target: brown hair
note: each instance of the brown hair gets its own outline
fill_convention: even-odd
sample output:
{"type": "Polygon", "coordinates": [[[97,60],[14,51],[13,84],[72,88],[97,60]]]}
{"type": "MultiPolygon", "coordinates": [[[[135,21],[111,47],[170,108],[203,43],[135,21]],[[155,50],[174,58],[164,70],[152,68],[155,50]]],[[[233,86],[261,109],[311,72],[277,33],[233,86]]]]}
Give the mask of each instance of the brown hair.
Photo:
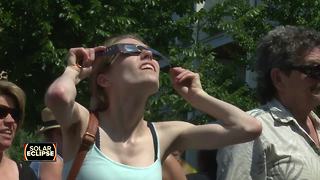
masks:
{"type": "MultiPolygon", "coordinates": [[[[117,55],[107,57],[103,57],[95,59],[95,61],[93,65],[91,74],[90,79],[91,95],[90,106],[91,110],[97,111],[107,109],[109,105],[108,104],[107,99],[108,101],[108,95],[103,92],[103,88],[98,85],[97,83],[97,79],[98,75],[107,71],[112,63],[117,59],[119,54],[115,54],[117,55]]],[[[111,46],[124,39],[128,38],[137,40],[141,42],[143,42],[142,38],[137,35],[131,34],[127,34],[123,35],[120,35],[114,36],[107,38],[104,44],[105,48],[111,46]]]]}
{"type": "Polygon", "coordinates": [[[19,87],[15,84],[9,81],[4,80],[0,80],[0,95],[6,95],[13,99],[16,107],[18,108],[20,116],[19,115],[18,128],[16,129],[19,129],[23,123],[25,114],[25,109],[26,97],[24,91],[19,87]]]}

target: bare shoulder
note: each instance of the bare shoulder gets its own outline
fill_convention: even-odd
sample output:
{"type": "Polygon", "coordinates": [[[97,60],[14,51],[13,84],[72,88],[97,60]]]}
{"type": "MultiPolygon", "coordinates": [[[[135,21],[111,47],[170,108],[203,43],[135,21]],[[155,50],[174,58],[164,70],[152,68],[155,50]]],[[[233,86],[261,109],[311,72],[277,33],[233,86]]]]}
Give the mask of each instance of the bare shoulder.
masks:
{"type": "Polygon", "coordinates": [[[13,167],[17,167],[17,163],[13,160],[5,156],[4,155],[3,161],[4,159],[5,164],[7,164],[7,166],[13,167]]]}
{"type": "Polygon", "coordinates": [[[182,121],[163,121],[161,122],[156,122],[155,125],[157,129],[159,132],[163,132],[167,133],[172,131],[176,132],[180,132],[188,128],[196,126],[188,122],[182,121]]]}
{"type": "Polygon", "coordinates": [[[15,178],[19,177],[19,173],[18,164],[20,163],[16,163],[16,162],[5,155],[4,154],[1,164],[3,165],[0,168],[1,176],[2,178],[0,179],[17,179],[15,178]]]}
{"type": "Polygon", "coordinates": [[[166,157],[169,153],[173,151],[171,147],[174,142],[183,132],[188,130],[190,128],[194,127],[194,125],[190,123],[182,121],[164,121],[162,122],[158,122],[154,123],[161,142],[160,144],[161,146],[161,150],[162,156],[160,157],[166,157]]]}

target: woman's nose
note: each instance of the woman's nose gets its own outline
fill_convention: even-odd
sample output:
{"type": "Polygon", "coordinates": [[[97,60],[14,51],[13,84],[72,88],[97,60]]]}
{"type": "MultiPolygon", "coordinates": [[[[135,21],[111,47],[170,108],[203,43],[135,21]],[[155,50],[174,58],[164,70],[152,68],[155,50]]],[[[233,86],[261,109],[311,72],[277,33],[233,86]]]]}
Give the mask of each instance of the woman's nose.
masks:
{"type": "Polygon", "coordinates": [[[153,55],[151,51],[149,50],[142,50],[141,54],[140,55],[141,59],[144,60],[152,60],[153,59],[153,55]]]}
{"type": "Polygon", "coordinates": [[[5,118],[4,116],[4,122],[7,123],[14,123],[15,121],[11,114],[9,112],[5,118]]]}

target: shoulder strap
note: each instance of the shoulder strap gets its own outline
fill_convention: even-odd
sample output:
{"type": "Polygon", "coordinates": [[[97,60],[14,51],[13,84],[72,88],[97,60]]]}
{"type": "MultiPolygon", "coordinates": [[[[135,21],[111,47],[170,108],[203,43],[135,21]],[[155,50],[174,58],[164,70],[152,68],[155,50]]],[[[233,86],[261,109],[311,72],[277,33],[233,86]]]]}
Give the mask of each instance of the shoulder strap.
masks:
{"type": "Polygon", "coordinates": [[[156,132],[154,127],[152,123],[148,121],[147,124],[147,125],[149,128],[151,132],[153,140],[154,148],[154,161],[156,161],[158,156],[158,142],[156,132]]]}
{"type": "Polygon", "coordinates": [[[73,180],[77,178],[76,177],[82,165],[84,159],[91,146],[93,145],[95,141],[95,137],[98,126],[98,121],[94,113],[90,113],[90,115],[87,129],[84,135],[83,135],[81,144],[77,154],[74,160],[67,179],[69,180],[73,180]]]}
{"type": "Polygon", "coordinates": [[[98,149],[100,150],[100,135],[99,131],[100,133],[99,128],[97,128],[96,136],[95,140],[95,144],[98,149]]]}

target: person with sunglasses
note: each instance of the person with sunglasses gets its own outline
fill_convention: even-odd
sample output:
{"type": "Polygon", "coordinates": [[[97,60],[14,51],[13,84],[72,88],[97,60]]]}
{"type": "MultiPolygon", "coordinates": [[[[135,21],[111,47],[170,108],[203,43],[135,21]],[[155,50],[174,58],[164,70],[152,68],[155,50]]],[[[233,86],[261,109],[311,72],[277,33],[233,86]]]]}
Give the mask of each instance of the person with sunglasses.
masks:
{"type": "Polygon", "coordinates": [[[267,34],[261,41],[258,46],[256,60],[257,84],[257,90],[262,106],[252,110],[248,113],[262,122],[263,130],[261,136],[250,142],[226,147],[219,150],[217,159],[218,165],[218,174],[217,179],[221,180],[234,179],[243,180],[278,179],[289,180],[306,179],[315,180],[320,178],[320,120],[314,111],[320,104],[320,32],[303,27],[289,26],[279,26],[267,34]]]}
{"type": "Polygon", "coordinates": [[[0,169],[1,179],[27,179],[29,180],[36,179],[36,177],[32,170],[29,166],[25,166],[20,163],[16,163],[6,155],[5,151],[11,146],[16,133],[23,123],[25,111],[25,103],[26,99],[24,91],[19,87],[15,84],[5,79],[1,79],[0,82],[0,169]]]}
{"type": "Polygon", "coordinates": [[[45,98],[46,105],[51,109],[62,128],[64,161],[63,178],[67,177],[74,161],[84,134],[94,137],[94,135],[86,132],[89,122],[90,112],[94,112],[99,122],[99,126],[94,143],[88,151],[77,175],[77,179],[91,179],[144,180],[148,179],[161,180],[161,163],[173,150],[198,149],[212,149],[231,144],[249,141],[258,136],[261,131],[261,124],[252,117],[235,106],[208,95],[202,88],[198,74],[180,67],[171,67],[167,59],[157,51],[149,47],[138,37],[131,35],[114,36],[107,40],[104,46],[92,48],[73,48],[69,50],[68,65],[63,74],[54,81],[48,89],[45,98]],[[182,121],[158,122],[152,123],[144,119],[145,107],[149,97],[157,92],[159,87],[159,70],[169,70],[174,89],[186,100],[196,108],[214,117],[223,121],[222,125],[216,124],[196,126],[182,121]],[[75,101],[77,93],[76,85],[83,79],[90,76],[91,84],[91,104],[89,110],[75,101]]]}

